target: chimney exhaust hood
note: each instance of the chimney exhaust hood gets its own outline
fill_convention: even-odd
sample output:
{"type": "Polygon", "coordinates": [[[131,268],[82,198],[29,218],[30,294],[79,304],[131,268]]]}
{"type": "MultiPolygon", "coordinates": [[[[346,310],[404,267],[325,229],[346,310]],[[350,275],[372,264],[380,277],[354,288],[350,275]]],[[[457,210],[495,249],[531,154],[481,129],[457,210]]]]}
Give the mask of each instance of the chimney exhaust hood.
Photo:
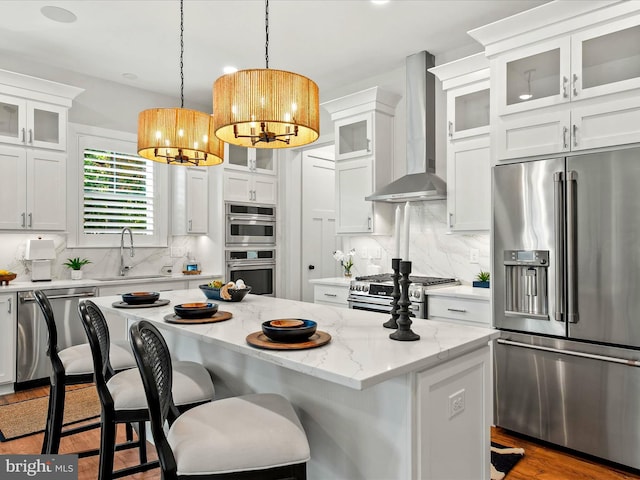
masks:
{"type": "Polygon", "coordinates": [[[422,51],[406,58],[406,111],[407,151],[406,155],[407,169],[407,174],[367,196],[365,200],[376,201],[397,202],[439,200],[446,198],[446,182],[435,174],[435,76],[427,70],[435,65],[434,56],[426,51],[422,51]]]}

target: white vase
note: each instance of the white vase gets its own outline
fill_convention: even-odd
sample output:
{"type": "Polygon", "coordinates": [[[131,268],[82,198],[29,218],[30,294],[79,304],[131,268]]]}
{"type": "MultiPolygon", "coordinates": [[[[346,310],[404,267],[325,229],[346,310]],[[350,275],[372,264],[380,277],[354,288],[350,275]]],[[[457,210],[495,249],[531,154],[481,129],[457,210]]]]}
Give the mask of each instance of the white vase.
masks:
{"type": "Polygon", "coordinates": [[[78,280],[82,279],[83,275],[83,274],[82,270],[71,270],[71,279],[74,280],[78,280]]]}

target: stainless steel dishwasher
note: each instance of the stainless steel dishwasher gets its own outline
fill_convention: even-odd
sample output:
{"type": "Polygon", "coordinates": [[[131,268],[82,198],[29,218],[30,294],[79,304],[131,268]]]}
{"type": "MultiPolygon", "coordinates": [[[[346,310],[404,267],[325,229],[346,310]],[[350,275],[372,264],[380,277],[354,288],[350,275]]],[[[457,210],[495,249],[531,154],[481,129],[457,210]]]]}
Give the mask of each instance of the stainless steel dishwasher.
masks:
{"type": "MultiPolygon", "coordinates": [[[[16,373],[16,388],[25,388],[40,383],[45,383],[51,373],[51,366],[46,353],[48,346],[48,333],[44,317],[36,301],[32,291],[18,292],[17,326],[16,373]]],[[[80,299],[96,296],[97,287],[80,287],[73,288],[41,289],[50,301],[53,311],[58,334],[58,348],[61,350],[70,346],[88,342],[76,308],[80,299]]]]}

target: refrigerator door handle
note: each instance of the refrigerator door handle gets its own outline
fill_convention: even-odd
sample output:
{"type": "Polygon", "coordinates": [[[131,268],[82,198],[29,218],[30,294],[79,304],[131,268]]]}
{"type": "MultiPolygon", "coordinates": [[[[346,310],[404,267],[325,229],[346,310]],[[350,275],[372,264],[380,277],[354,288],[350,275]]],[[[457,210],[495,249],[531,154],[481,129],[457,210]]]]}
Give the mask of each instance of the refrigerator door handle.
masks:
{"type": "Polygon", "coordinates": [[[577,172],[569,170],[566,174],[566,201],[567,205],[566,212],[566,253],[567,283],[567,321],[570,323],[577,323],[579,319],[577,292],[577,205],[576,199],[577,179],[577,172]]]}
{"type": "Polygon", "coordinates": [[[604,355],[594,354],[578,351],[561,349],[525,343],[503,339],[496,339],[497,343],[511,346],[560,354],[578,357],[621,364],[636,367],[640,367],[640,361],[634,359],[615,357],[604,355]]]}
{"type": "Polygon", "coordinates": [[[565,213],[564,202],[564,176],[563,172],[555,172],[553,176],[554,182],[554,205],[555,237],[555,250],[556,254],[555,271],[555,319],[558,321],[565,321],[564,317],[565,313],[564,308],[565,303],[564,292],[564,269],[565,261],[564,238],[565,213]]]}

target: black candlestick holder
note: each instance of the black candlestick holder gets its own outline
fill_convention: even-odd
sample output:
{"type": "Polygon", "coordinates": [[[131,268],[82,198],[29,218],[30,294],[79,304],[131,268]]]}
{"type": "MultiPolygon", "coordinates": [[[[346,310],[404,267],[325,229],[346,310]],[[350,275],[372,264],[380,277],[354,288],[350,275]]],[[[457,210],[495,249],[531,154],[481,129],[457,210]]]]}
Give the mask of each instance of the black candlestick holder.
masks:
{"type": "Polygon", "coordinates": [[[419,340],[420,336],[412,331],[410,327],[412,323],[409,314],[409,307],[410,303],[408,290],[410,282],[409,275],[411,272],[411,261],[400,261],[399,270],[401,277],[399,281],[400,289],[400,297],[398,302],[399,310],[399,316],[397,321],[398,329],[389,335],[390,339],[401,341],[412,341],[419,340]]]}
{"type": "Polygon", "coordinates": [[[398,328],[397,319],[398,321],[399,314],[398,310],[399,310],[398,302],[400,297],[399,278],[400,278],[399,271],[399,267],[401,259],[395,257],[392,261],[392,268],[393,272],[391,276],[393,281],[393,289],[391,295],[392,299],[391,306],[391,318],[386,322],[383,325],[385,328],[396,329],[398,328]]]}

